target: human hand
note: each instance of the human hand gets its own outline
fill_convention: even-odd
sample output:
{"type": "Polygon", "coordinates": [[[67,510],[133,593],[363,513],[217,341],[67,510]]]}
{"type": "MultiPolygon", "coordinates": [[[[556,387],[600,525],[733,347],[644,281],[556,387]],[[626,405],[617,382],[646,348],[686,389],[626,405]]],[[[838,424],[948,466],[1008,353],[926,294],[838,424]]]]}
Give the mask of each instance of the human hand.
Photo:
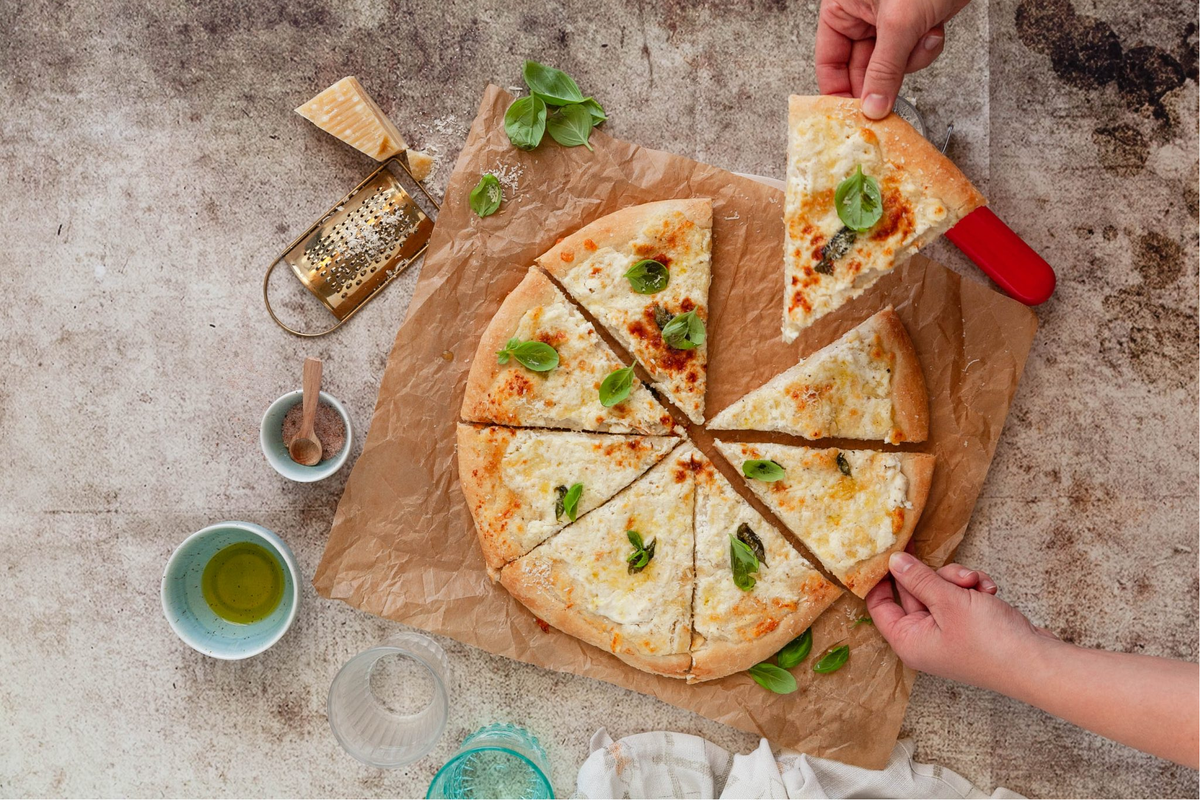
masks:
{"type": "Polygon", "coordinates": [[[986,573],[950,563],[935,572],[908,553],[895,553],[889,559],[893,580],[882,580],[867,596],[866,601],[873,623],[908,667],[976,686],[1005,692],[1030,645],[1056,639],[1052,634],[1031,624],[1021,613],[996,596],[997,585],[986,573]],[[893,581],[900,603],[893,600],[893,581]]]}
{"type": "Polygon", "coordinates": [[[942,53],[945,37],[944,24],[967,5],[970,0],[822,0],[817,27],[815,62],[819,90],[823,94],[862,97],[862,113],[873,119],[883,118],[891,111],[905,74],[925,69],[942,53]]]}

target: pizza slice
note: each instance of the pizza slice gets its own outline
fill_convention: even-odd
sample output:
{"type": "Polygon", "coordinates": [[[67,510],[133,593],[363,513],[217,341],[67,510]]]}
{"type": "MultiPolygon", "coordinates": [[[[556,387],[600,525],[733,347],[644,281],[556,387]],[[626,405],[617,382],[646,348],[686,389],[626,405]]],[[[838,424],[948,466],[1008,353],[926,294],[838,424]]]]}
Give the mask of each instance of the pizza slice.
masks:
{"type": "Polygon", "coordinates": [[[537,260],[539,265],[552,274],[583,307],[599,321],[648,372],[655,386],[696,424],[703,424],[706,382],[708,297],[711,273],[712,203],[706,198],[654,202],[623,209],[596,220],[565,239],[537,260]]]}
{"type": "Polygon", "coordinates": [[[567,525],[606,502],[648,470],[681,441],[676,437],[601,434],[458,424],[457,449],[460,480],[489,570],[495,570],[523,555],[567,525]]]}
{"type": "Polygon", "coordinates": [[[461,413],[464,421],[531,427],[543,427],[607,432],[662,434],[670,432],[675,424],[670,414],[629,371],[624,374],[624,398],[614,403],[611,395],[603,402],[600,389],[604,380],[625,367],[588,322],[544,274],[532,267],[519,285],[508,295],[482,335],[469,373],[461,413]]]}
{"type": "Polygon", "coordinates": [[[707,427],[719,430],[760,430],[785,432],[809,439],[836,437],[885,441],[891,443],[924,441],[928,434],[928,398],[921,368],[914,346],[896,312],[889,306],[830,344],[807,357],[719,413],[707,427]]]}
{"type": "Polygon", "coordinates": [[[697,474],[695,525],[696,550],[693,613],[693,662],[688,683],[718,678],[747,669],[771,656],[812,625],[816,618],[841,595],[842,590],[822,576],[787,542],[783,535],[742,498],[708,460],[697,474]]]}
{"type": "Polygon", "coordinates": [[[746,476],[749,486],[837,579],[861,598],[887,573],[889,554],[903,550],[910,539],[928,496],[935,460],[932,455],[913,453],[888,453],[864,450],[817,449],[791,445],[715,442],[718,450],[746,476]]]}
{"type": "Polygon", "coordinates": [[[855,98],[792,96],[790,100],[785,209],[785,292],[782,338],[788,343],[815,320],[862,294],[865,290],[986,201],[955,165],[895,113],[878,122],[864,117],[855,98]]]}
{"type": "Polygon", "coordinates": [[[685,678],[691,663],[691,609],[693,589],[693,512],[696,472],[703,464],[695,448],[683,445],[621,493],[501,570],[500,580],[507,590],[542,620],[563,631],[616,655],[634,667],[662,675],[685,678]]]}

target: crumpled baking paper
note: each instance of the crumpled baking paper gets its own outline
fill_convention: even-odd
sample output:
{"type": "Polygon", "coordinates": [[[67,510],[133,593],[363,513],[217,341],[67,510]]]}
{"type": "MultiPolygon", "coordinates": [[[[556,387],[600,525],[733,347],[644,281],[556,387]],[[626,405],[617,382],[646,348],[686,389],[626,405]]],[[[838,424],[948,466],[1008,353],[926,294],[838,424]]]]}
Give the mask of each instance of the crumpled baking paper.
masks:
{"type": "MultiPolygon", "coordinates": [[[[929,451],[938,458],[929,499],[913,540],[914,553],[935,566],[946,563],[963,537],[1036,331],[1036,317],[1028,308],[918,255],[854,301],[818,321],[790,346],[781,341],[783,198],[781,191],[694,160],[620,141],[597,129],[590,138],[595,149],[558,147],[548,136],[536,151],[521,152],[508,143],[502,117],[512,97],[499,87],[489,86],[455,168],[405,323],[399,330],[382,382],[367,442],[345,488],[314,583],[321,596],[541,667],[609,681],[801,751],[868,768],[882,768],[896,741],[914,678],[870,624],[851,624],[866,613],[863,603],[847,593],[813,625],[814,654],[794,671],[801,689],[783,697],[762,689],[744,673],[696,686],[640,672],[609,654],[552,629],[544,632],[533,615],[488,578],[456,473],[455,428],[469,367],[479,338],[496,309],[539,254],[582,225],[625,206],[674,197],[710,196],[714,202],[713,277],[710,297],[708,417],[890,303],[903,319],[921,359],[931,402],[930,441],[900,447],[846,442],[844,446],[929,451]],[[485,171],[500,176],[505,197],[498,213],[481,219],[469,209],[468,194],[485,171]],[[823,651],[842,642],[851,645],[850,662],[835,674],[817,675],[810,668],[823,651]]],[[[690,425],[689,433],[745,497],[752,498],[733,468],[712,450],[708,433],[690,425]]],[[[771,435],[725,433],[726,439],[783,440],[771,435]]]]}

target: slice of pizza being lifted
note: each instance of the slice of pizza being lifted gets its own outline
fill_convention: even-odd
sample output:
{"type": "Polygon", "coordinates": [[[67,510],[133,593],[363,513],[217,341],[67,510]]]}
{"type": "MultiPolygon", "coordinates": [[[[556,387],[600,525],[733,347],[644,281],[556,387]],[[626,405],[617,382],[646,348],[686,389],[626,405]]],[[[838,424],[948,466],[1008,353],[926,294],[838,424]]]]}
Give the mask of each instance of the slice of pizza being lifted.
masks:
{"type": "Polygon", "coordinates": [[[540,619],[565,632],[613,654],[641,670],[684,679],[691,664],[691,609],[693,589],[693,512],[696,472],[704,463],[694,448],[687,444],[676,450],[623,492],[501,570],[500,580],[507,590],[540,619]]]}
{"type": "Polygon", "coordinates": [[[894,113],[882,120],[870,120],[860,113],[859,101],[851,98],[792,96],[790,100],[785,215],[785,282],[783,338],[788,343],[815,320],[862,294],[865,290],[986,201],[955,165],[906,122],[894,113]]]}
{"type": "Polygon", "coordinates": [[[706,329],[711,272],[712,202],[706,198],[654,202],[625,208],[594,221],[563,240],[537,261],[643,365],[658,389],[697,424],[703,423],[707,364],[706,329]]]}
{"type": "Polygon", "coordinates": [[[461,486],[473,516],[486,563],[495,576],[499,567],[523,555],[567,525],[604,503],[647,471],[681,441],[677,437],[601,434],[458,424],[457,453],[461,486]]]}
{"type": "Polygon", "coordinates": [[[817,449],[791,445],[715,442],[718,449],[746,477],[748,485],[835,577],[861,598],[888,572],[888,556],[905,548],[912,535],[929,493],[935,458],[931,455],[915,453],[888,453],[864,450],[817,449]]]}
{"type": "Polygon", "coordinates": [[[708,461],[697,474],[695,529],[696,546],[693,621],[693,663],[688,683],[715,679],[747,669],[765,660],[807,629],[843,592],[814,569],[732,486],[708,461]]]}
{"type": "Polygon", "coordinates": [[[928,434],[928,398],[920,364],[914,346],[896,312],[889,306],[830,344],[812,354],[723,410],[710,422],[709,429],[780,431],[813,440],[834,437],[885,441],[891,443],[924,441],[928,434]]]}
{"type": "Polygon", "coordinates": [[[469,374],[460,416],[466,421],[526,427],[542,427],[606,432],[668,434],[675,425],[672,416],[629,371],[623,400],[605,406],[599,389],[606,378],[625,367],[592,327],[544,274],[532,267],[520,284],[508,295],[482,335],[469,374]]]}

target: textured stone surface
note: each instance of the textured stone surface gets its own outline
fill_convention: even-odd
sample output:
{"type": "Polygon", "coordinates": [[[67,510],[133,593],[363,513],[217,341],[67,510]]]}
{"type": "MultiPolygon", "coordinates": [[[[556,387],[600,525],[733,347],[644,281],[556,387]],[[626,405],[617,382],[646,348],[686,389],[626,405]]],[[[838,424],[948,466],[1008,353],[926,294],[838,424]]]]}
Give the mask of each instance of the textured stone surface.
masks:
{"type": "MultiPolygon", "coordinates": [[[[0,338],[9,369],[0,381],[0,432],[9,458],[1,487],[0,794],[418,795],[466,732],[502,719],[530,726],[553,753],[555,784],[568,793],[591,731],[605,724],[614,736],[661,728],[697,733],[733,750],[749,750],[753,738],[614,686],[539,670],[447,641],[457,679],[448,734],[430,757],[394,773],[365,768],[341,753],[323,716],[327,685],[342,662],[399,627],[317,598],[307,586],[296,628],[270,652],[244,663],[218,663],[192,652],[172,635],[160,612],[157,581],[168,554],[187,533],[219,519],[251,519],[282,533],[312,575],[346,474],[307,488],[276,477],[258,451],[257,421],[270,400],[297,385],[304,354],[326,359],[326,383],[365,433],[382,368],[417,275],[405,275],[337,336],[306,342],[284,335],[266,317],[259,296],[260,273],[280,248],[369,170],[369,163],[290,112],[293,107],[344,74],[357,74],[414,143],[438,151],[437,185],[444,181],[485,82],[516,85],[524,55],[562,66],[606,104],[614,134],[743,172],[782,175],[786,94],[814,90],[811,61],[816,4],[761,3],[492,5],[459,2],[49,3],[9,4],[0,56],[0,174],[5,306],[0,338]]],[[[1195,6],[1185,1],[978,0],[951,24],[945,55],[905,85],[937,130],[954,121],[952,153],[1004,218],[1058,268],[1060,288],[1051,302],[960,559],[991,571],[1007,596],[1034,619],[1080,644],[1197,658],[1197,111],[1195,6]]],[[[948,765],[980,785],[1048,795],[1197,795],[1197,775],[1097,738],[1006,699],[922,676],[905,722],[923,760],[948,765]]],[[[982,276],[946,243],[931,254],[975,278],[982,276]]],[[[290,314],[303,310],[283,275],[278,297],[290,314]]]]}

